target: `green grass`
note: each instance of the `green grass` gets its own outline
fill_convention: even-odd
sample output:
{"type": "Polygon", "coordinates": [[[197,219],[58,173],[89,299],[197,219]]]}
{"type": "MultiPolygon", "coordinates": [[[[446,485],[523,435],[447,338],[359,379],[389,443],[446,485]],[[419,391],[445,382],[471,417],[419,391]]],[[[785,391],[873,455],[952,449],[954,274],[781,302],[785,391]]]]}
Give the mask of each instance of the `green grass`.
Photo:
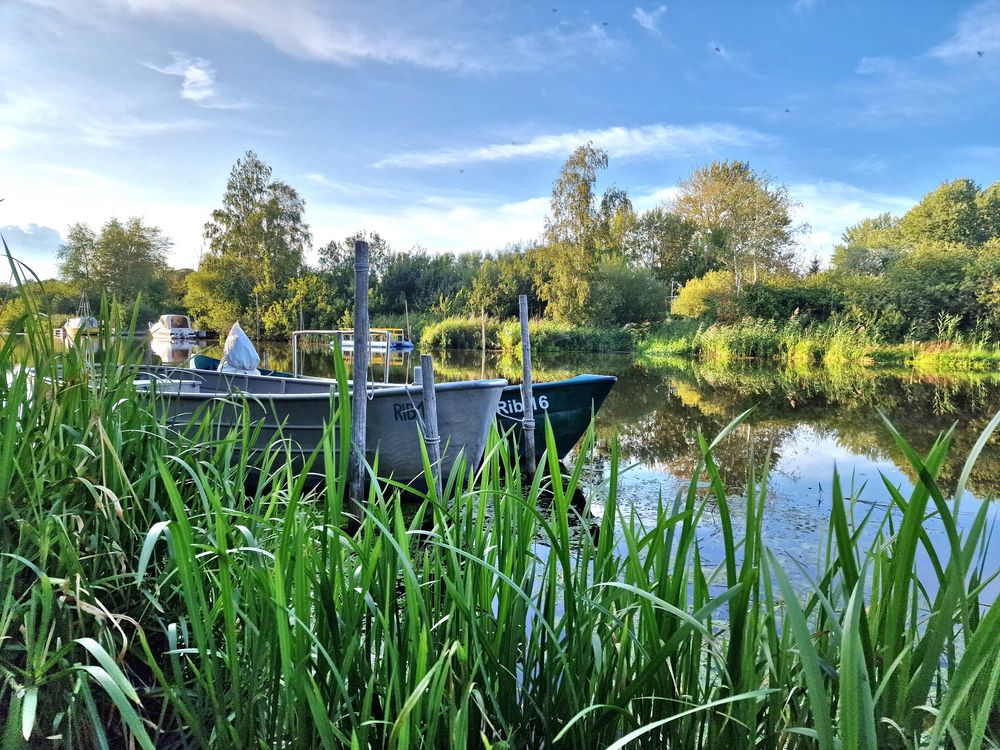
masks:
{"type": "MultiPolygon", "coordinates": [[[[629,332],[620,328],[602,328],[571,325],[544,319],[533,319],[529,323],[532,351],[545,352],[632,352],[635,348],[635,343],[629,332]]],[[[519,359],[521,355],[521,345],[520,324],[518,320],[508,320],[501,325],[498,334],[498,341],[500,349],[519,359]]]]}
{"type": "Polygon", "coordinates": [[[691,320],[676,320],[663,325],[643,337],[638,346],[640,353],[658,356],[690,356],[724,363],[744,359],[762,359],[779,360],[795,366],[819,364],[835,368],[847,366],[910,366],[923,371],[984,371],[1000,369],[1000,348],[978,342],[944,341],[889,343],[861,328],[840,323],[817,324],[804,327],[794,321],[781,325],[772,321],[748,319],[738,323],[705,325],[691,320]]]}
{"type": "MultiPolygon", "coordinates": [[[[891,748],[999,746],[1000,609],[981,594],[998,574],[984,566],[991,533],[985,507],[959,509],[966,478],[996,419],[973,451],[952,499],[935,482],[953,435],[945,433],[926,456],[919,456],[886,424],[921,479],[907,498],[886,480],[896,511],[852,503],[834,478],[832,516],[822,560],[797,589],[761,530],[768,511],[766,455],[748,479],[746,503],[732,504],[713,458],[713,447],[735,428],[737,421],[713,439],[697,435],[699,464],[686,490],[661,502],[655,517],[644,524],[616,494],[619,457],[614,445],[596,529],[574,510],[573,500],[586,475],[589,434],[578,459],[564,471],[554,461],[530,478],[495,433],[481,465],[456,465],[440,497],[430,495],[404,507],[391,483],[377,480],[353,524],[344,517],[348,400],[333,397],[323,453],[327,482],[313,491],[285,466],[281,439],[251,457],[257,429],[249,420],[225,434],[214,433],[210,412],[181,434],[165,427],[154,403],[138,398],[127,370],[104,366],[98,372],[78,350],[54,354],[47,322],[27,298],[29,315],[0,348],[2,411],[0,441],[0,747],[313,748],[891,748]],[[716,565],[702,558],[697,522],[708,511],[720,517],[723,557],[716,565]],[[32,394],[15,346],[51,381],[32,394]],[[933,541],[924,528],[932,516],[945,531],[933,541]],[[930,558],[929,575],[918,576],[918,557],[930,558]]],[[[104,365],[134,361],[130,344],[106,338],[104,365]]]]}

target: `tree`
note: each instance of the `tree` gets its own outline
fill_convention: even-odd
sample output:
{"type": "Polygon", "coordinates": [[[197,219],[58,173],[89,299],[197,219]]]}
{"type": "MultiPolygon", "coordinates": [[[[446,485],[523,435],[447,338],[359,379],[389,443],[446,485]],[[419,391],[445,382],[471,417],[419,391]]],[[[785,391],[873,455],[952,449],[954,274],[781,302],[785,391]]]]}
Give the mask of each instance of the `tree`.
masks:
{"type": "Polygon", "coordinates": [[[929,193],[899,220],[899,229],[904,238],[911,244],[923,242],[944,242],[971,247],[978,246],[984,240],[977,200],[979,193],[978,185],[970,179],[963,178],[944,183],[929,193]]]}
{"type": "Polygon", "coordinates": [[[744,277],[749,274],[755,282],[761,272],[780,270],[788,268],[795,232],[790,215],[793,205],[785,185],[774,185],[767,175],[754,172],[746,161],[713,162],[709,165],[695,169],[680,185],[680,193],[673,205],[673,211],[697,225],[704,240],[721,250],[723,263],[732,272],[736,294],[740,292],[744,277]]]}
{"type": "Polygon", "coordinates": [[[631,263],[649,270],[660,280],[666,283],[674,282],[681,285],[693,278],[699,277],[719,266],[718,253],[699,235],[698,226],[693,222],[661,206],[642,213],[631,228],[625,241],[625,254],[631,263]]]}
{"type": "Polygon", "coordinates": [[[984,243],[996,238],[1000,238],[1000,181],[996,181],[976,196],[976,204],[979,217],[981,236],[984,243]]]}
{"type": "Polygon", "coordinates": [[[67,241],[58,251],[60,276],[67,281],[75,282],[99,294],[107,294],[129,305],[140,293],[148,291],[153,280],[166,271],[165,255],[172,243],[157,227],[145,225],[140,218],[134,217],[124,222],[114,217],[106,222],[98,235],[86,224],[74,224],[68,232],[67,241]]]}
{"type": "Polygon", "coordinates": [[[867,218],[847,228],[842,236],[842,243],[835,246],[832,261],[833,270],[839,273],[880,275],[885,272],[890,264],[903,252],[905,242],[899,230],[899,220],[888,213],[883,213],[873,218],[867,218]]]}
{"type": "MultiPolygon", "coordinates": [[[[234,312],[245,321],[258,320],[258,311],[280,302],[286,293],[288,283],[302,272],[304,255],[311,243],[311,236],[304,220],[304,202],[293,188],[281,181],[272,179],[272,169],[262,162],[254,152],[248,151],[244,158],[237,160],[230,174],[221,207],[213,212],[211,220],[205,225],[204,235],[209,244],[209,254],[203,261],[213,258],[224,260],[226,268],[241,278],[227,285],[235,296],[227,298],[228,316],[234,312]]],[[[207,271],[217,274],[218,264],[212,261],[207,271]]],[[[190,280],[196,284],[202,283],[194,277],[204,271],[200,267],[190,280]]]]}
{"type": "Polygon", "coordinates": [[[366,241],[369,246],[369,256],[370,278],[374,285],[381,278],[393,252],[387,241],[376,232],[361,230],[349,236],[340,242],[332,241],[323,246],[319,251],[319,269],[323,272],[337,274],[348,272],[353,284],[354,272],[354,247],[356,241],[366,241]]]}
{"type": "Polygon", "coordinates": [[[546,239],[548,244],[545,254],[549,264],[549,277],[542,289],[549,310],[558,320],[579,324],[589,322],[591,313],[589,302],[594,270],[602,240],[610,240],[613,232],[620,231],[623,238],[631,207],[626,195],[615,188],[609,188],[598,209],[594,190],[598,172],[608,167],[607,153],[588,142],[574,151],[564,164],[554,185],[550,202],[551,214],[546,221],[546,239]]]}

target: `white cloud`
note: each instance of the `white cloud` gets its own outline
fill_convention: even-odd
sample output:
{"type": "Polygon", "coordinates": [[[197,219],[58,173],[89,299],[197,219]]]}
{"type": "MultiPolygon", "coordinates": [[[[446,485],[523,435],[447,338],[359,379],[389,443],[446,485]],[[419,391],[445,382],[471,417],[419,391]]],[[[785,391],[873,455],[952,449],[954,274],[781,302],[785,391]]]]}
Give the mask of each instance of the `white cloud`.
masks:
{"type": "Polygon", "coordinates": [[[209,61],[201,58],[191,58],[177,52],[172,52],[173,62],[166,66],[160,66],[150,63],[144,63],[145,66],[165,75],[182,77],[181,92],[182,97],[196,103],[201,103],[212,98],[215,94],[215,71],[209,61]]]}
{"type": "Polygon", "coordinates": [[[666,11],[666,7],[660,4],[657,8],[650,12],[638,7],[635,8],[633,15],[634,20],[643,28],[655,34],[660,34],[658,27],[660,19],[666,11]]]}
{"type": "Polygon", "coordinates": [[[345,206],[310,206],[310,219],[317,247],[330,239],[341,238],[361,229],[376,230],[398,250],[421,246],[435,252],[451,251],[494,250],[516,242],[534,240],[541,234],[549,205],[548,197],[538,197],[506,202],[472,198],[431,196],[419,202],[371,211],[345,206]]]}
{"type": "Polygon", "coordinates": [[[799,239],[805,257],[817,256],[821,259],[828,259],[831,255],[833,247],[838,242],[845,229],[863,219],[887,212],[898,215],[903,213],[913,206],[918,200],[907,196],[870,191],[840,182],[830,181],[789,185],[789,192],[792,199],[800,204],[793,212],[793,220],[797,225],[807,224],[809,230],[799,239]]]}
{"type": "Polygon", "coordinates": [[[610,157],[617,158],[641,156],[669,157],[708,153],[721,148],[764,143],[770,139],[759,132],[724,123],[707,123],[687,126],[659,124],[636,127],[614,127],[597,130],[579,130],[562,133],[537,136],[523,143],[490,144],[485,146],[450,148],[390,155],[377,162],[376,167],[394,166],[415,168],[479,162],[494,162],[525,158],[563,157],[588,141],[607,151],[610,157]]]}
{"type": "Polygon", "coordinates": [[[581,26],[568,22],[543,31],[511,38],[497,36],[489,25],[483,25],[484,14],[475,6],[464,12],[459,4],[421,7],[418,14],[403,13],[400,8],[378,0],[363,4],[320,3],[313,0],[97,0],[93,3],[80,3],[75,0],[26,0],[37,5],[84,17],[92,17],[95,7],[107,11],[172,20],[186,17],[224,26],[259,37],[281,51],[298,58],[348,65],[364,62],[411,65],[424,68],[449,71],[518,70],[535,68],[573,58],[602,56],[619,48],[601,27],[591,24],[581,26]],[[478,25],[485,33],[471,33],[478,25]]]}
{"type": "Polygon", "coordinates": [[[965,12],[959,19],[955,33],[951,38],[933,48],[930,52],[932,56],[947,60],[983,58],[987,55],[1000,53],[1000,0],[992,0],[977,5],[965,12]]]}

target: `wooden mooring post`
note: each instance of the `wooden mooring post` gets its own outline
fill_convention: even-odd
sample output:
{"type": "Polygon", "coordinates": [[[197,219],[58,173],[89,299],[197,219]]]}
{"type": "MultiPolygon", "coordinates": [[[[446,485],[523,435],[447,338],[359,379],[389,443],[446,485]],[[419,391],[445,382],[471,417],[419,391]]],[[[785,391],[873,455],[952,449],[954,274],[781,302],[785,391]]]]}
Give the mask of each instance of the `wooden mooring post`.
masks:
{"type": "Polygon", "coordinates": [[[523,379],[521,388],[523,409],[522,430],[524,440],[526,464],[528,473],[533,475],[536,470],[534,406],[532,390],[532,375],[531,352],[527,296],[522,294],[519,298],[523,373],[523,379]]]}
{"type": "Polygon", "coordinates": [[[437,499],[441,499],[442,493],[441,443],[436,402],[435,380],[432,357],[428,355],[421,355],[421,381],[424,413],[423,418],[424,438],[430,460],[437,499]]]}
{"type": "Polygon", "coordinates": [[[355,507],[364,503],[366,434],[367,418],[367,377],[369,354],[369,325],[368,308],[370,260],[368,243],[358,240],[355,244],[355,278],[353,367],[351,427],[351,452],[349,464],[350,498],[355,507]]]}

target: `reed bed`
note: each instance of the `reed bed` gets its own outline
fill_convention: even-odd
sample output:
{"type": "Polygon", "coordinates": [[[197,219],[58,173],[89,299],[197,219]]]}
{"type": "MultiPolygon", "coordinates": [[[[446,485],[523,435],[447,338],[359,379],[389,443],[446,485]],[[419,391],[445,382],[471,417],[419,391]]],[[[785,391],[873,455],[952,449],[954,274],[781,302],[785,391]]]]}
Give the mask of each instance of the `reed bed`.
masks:
{"type": "Polygon", "coordinates": [[[481,464],[457,464],[442,490],[406,504],[373,465],[368,503],[349,519],[345,496],[349,408],[343,385],[330,402],[329,430],[317,453],[325,458],[325,483],[314,491],[284,463],[281,438],[253,455],[257,426],[250,421],[217,435],[210,412],[181,433],[166,428],[154,402],[138,396],[126,367],[138,355],[118,339],[105,337],[100,370],[79,351],[54,354],[44,315],[29,300],[19,344],[37,370],[33,388],[11,335],[0,348],[4,410],[0,434],[0,744],[5,748],[727,748],[997,748],[999,740],[1000,610],[983,596],[998,574],[985,566],[991,535],[985,504],[961,527],[957,520],[968,470],[999,420],[994,420],[970,456],[953,497],[945,497],[935,479],[953,437],[947,432],[921,457],[887,424],[921,479],[907,498],[890,486],[895,508],[885,513],[844,496],[834,477],[834,508],[821,564],[797,588],[765,537],[767,454],[748,478],[745,514],[734,514],[712,452],[739,420],[713,439],[698,435],[699,468],[685,492],[662,501],[655,519],[644,524],[617,497],[618,454],[613,446],[608,484],[591,492],[603,509],[599,519],[573,509],[585,480],[591,434],[568,469],[551,459],[535,476],[524,476],[507,440],[494,433],[481,464]],[[701,557],[697,528],[706,511],[720,516],[725,554],[715,565],[701,557]],[[931,516],[947,531],[936,547],[923,528],[931,516]],[[920,557],[930,560],[931,578],[917,576],[920,557]],[[857,540],[874,528],[877,542],[864,548],[857,540]]]}

